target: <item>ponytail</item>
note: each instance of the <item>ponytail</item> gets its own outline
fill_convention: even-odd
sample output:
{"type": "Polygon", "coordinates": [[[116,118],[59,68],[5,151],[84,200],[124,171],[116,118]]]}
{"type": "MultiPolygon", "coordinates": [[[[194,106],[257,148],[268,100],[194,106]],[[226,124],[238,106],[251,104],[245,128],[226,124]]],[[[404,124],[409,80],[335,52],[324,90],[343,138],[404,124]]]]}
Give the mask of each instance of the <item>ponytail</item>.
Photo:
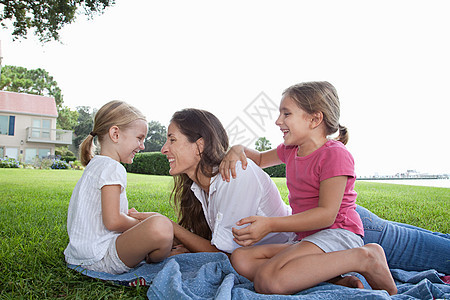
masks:
{"type": "Polygon", "coordinates": [[[94,146],[95,148],[94,141],[94,136],[90,134],[84,139],[84,140],[80,146],[80,151],[79,149],[80,155],[80,160],[83,166],[87,166],[87,165],[93,157],[94,155],[94,146]]]}
{"type": "Polygon", "coordinates": [[[339,134],[336,140],[342,142],[345,146],[347,143],[349,138],[348,129],[340,124],[338,126],[339,134]]]}

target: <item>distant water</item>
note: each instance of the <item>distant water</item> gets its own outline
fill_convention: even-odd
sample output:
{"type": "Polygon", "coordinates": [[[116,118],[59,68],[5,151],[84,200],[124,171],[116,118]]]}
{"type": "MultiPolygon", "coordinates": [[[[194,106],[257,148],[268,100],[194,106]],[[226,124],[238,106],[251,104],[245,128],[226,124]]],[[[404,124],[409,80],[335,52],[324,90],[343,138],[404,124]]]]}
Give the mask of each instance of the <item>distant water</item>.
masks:
{"type": "Polygon", "coordinates": [[[357,180],[360,181],[379,183],[399,184],[403,185],[424,186],[435,187],[450,188],[450,179],[399,179],[395,180],[357,180]]]}

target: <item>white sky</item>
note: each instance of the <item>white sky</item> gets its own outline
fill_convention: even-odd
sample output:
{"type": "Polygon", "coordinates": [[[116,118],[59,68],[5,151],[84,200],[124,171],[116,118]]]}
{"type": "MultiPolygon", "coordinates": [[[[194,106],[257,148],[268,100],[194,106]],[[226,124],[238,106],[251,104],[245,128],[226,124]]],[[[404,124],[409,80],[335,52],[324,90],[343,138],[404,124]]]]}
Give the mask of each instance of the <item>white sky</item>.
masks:
{"type": "Polygon", "coordinates": [[[260,0],[238,1],[182,1],[118,0],[104,15],[88,20],[82,16],[61,31],[62,44],[53,41],[42,46],[31,34],[27,40],[13,42],[9,30],[0,29],[3,64],[45,69],[54,77],[64,94],[64,104],[72,108],[84,105],[98,108],[111,99],[122,99],[140,108],[150,120],[156,120],[167,126],[173,112],[186,107],[202,108],[215,113],[227,128],[234,124],[237,118],[257,135],[267,137],[274,147],[282,142],[282,136],[274,121],[277,115],[272,110],[271,120],[260,129],[245,112],[255,108],[261,100],[278,105],[282,91],[289,86],[302,81],[327,80],[336,86],[341,102],[341,124],[347,126],[351,137],[347,146],[355,157],[357,175],[393,174],[411,169],[431,173],[450,173],[448,130],[449,126],[450,48],[450,1],[360,1],[270,1],[260,0]]]}

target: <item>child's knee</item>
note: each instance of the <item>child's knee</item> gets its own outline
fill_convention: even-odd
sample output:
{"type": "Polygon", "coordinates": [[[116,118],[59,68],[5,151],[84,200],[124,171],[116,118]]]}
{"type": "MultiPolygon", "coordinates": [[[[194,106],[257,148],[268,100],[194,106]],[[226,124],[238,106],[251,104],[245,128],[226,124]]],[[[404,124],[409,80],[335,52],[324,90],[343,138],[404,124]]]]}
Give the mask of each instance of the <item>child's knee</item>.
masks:
{"type": "Polygon", "coordinates": [[[173,240],[173,226],[171,220],[166,217],[162,215],[156,215],[151,217],[150,217],[144,221],[148,228],[148,232],[152,239],[157,240],[162,243],[166,242],[171,244],[173,240]]]}
{"type": "Polygon", "coordinates": [[[245,253],[247,252],[245,248],[238,248],[232,252],[230,259],[232,265],[236,271],[240,274],[245,277],[247,277],[248,270],[248,255],[245,253]]]}
{"type": "Polygon", "coordinates": [[[230,259],[232,265],[236,268],[235,265],[239,265],[241,260],[243,256],[244,250],[243,248],[236,248],[232,253],[230,259]]]}

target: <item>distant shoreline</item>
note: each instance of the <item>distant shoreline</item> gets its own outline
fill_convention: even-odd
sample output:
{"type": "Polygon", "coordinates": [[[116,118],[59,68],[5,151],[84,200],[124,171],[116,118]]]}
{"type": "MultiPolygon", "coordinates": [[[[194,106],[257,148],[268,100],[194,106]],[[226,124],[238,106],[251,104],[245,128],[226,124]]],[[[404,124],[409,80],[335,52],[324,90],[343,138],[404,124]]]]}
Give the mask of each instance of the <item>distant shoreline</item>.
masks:
{"type": "Polygon", "coordinates": [[[431,176],[411,177],[390,177],[386,176],[372,177],[357,177],[356,180],[428,180],[445,179],[449,179],[450,177],[446,175],[429,175],[431,176]]]}
{"type": "Polygon", "coordinates": [[[429,178],[373,178],[367,179],[357,178],[359,182],[370,182],[376,184],[396,184],[400,185],[423,186],[434,187],[445,188],[450,188],[450,178],[441,178],[437,179],[429,178]]]}

